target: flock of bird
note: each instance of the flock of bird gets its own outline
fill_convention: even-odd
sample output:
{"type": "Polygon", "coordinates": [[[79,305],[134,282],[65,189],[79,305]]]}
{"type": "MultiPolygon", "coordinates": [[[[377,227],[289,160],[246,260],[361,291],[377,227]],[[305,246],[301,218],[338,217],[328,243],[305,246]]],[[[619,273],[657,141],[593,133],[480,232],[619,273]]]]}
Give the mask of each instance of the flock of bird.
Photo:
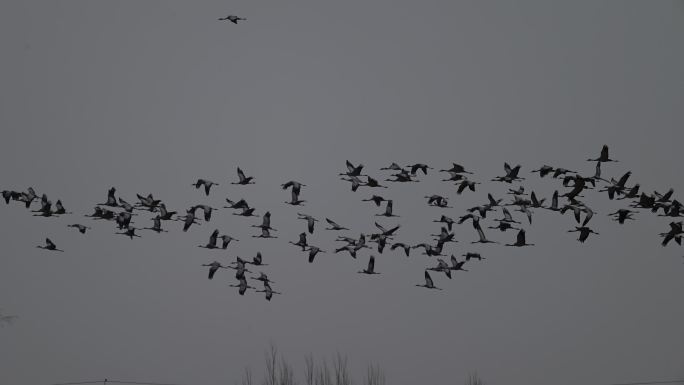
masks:
{"type": "MultiPolygon", "coordinates": [[[[684,215],[682,204],[672,197],[673,189],[663,194],[640,192],[640,184],[627,185],[632,172],[627,172],[618,179],[604,179],[601,175],[601,164],[618,161],[610,158],[608,146],[604,145],[598,157],[586,161],[596,162],[594,175],[586,176],[568,169],[546,165],[531,171],[541,178],[548,177],[562,181],[562,187],[569,190],[561,194],[557,189],[553,194],[548,205],[532,191],[528,194],[522,185],[507,192],[513,197],[508,203],[487,193],[487,202],[469,209],[455,220],[444,214],[432,221],[442,224],[440,231],[430,241],[412,245],[396,240],[401,225],[387,227],[375,221],[376,232],[368,234],[360,233],[358,238],[348,235],[341,235],[335,240],[343,244],[333,249],[335,254],[348,253],[354,260],[362,250],[373,250],[369,243],[376,243],[377,253],[382,254],[388,245],[391,252],[400,249],[408,258],[413,250],[422,248],[422,255],[437,257],[437,265],[424,269],[424,282],[415,286],[439,290],[428,271],[443,273],[450,280],[454,271],[469,271],[463,268],[466,262],[486,259],[477,252],[470,251],[461,255],[462,260],[451,254],[446,262],[445,245],[456,241],[453,225],[470,222],[477,235],[471,243],[496,244],[500,242],[488,239],[482,224],[488,213],[498,211],[502,217],[492,219],[492,225],[485,228],[506,232],[510,230],[517,231],[514,241],[504,245],[511,247],[535,246],[527,241],[527,234],[520,221],[516,220],[509,209],[525,214],[529,226],[535,209],[543,209],[561,214],[572,213],[577,224],[567,232],[578,232],[578,241],[584,243],[591,236],[600,234],[588,226],[595,212],[582,198],[586,190],[602,188],[598,192],[606,192],[610,200],[631,200],[630,205],[608,215],[621,224],[634,219],[635,209],[649,210],[661,216],[676,218],[684,215]]],[[[106,201],[95,206],[90,218],[114,222],[119,234],[131,238],[142,237],[136,230],[149,230],[158,233],[169,232],[161,226],[168,221],[182,221],[182,231],[186,232],[195,224],[211,221],[212,213],[218,209],[205,204],[196,204],[185,210],[185,216],[167,209],[166,205],[151,194],[145,195],[137,194],[138,202],[133,205],[117,195],[113,186],[108,192],[106,201]],[[136,228],[132,220],[136,210],[151,212],[152,226],[136,228]]],[[[270,301],[274,294],[282,294],[272,289],[273,281],[264,273],[247,276],[249,265],[260,268],[266,265],[260,251],[249,261],[238,256],[231,264],[224,265],[216,261],[201,265],[209,268],[208,279],[212,279],[220,269],[234,269],[237,283],[229,286],[238,288],[238,293],[243,296],[248,289],[265,293],[265,298],[270,301]],[[264,289],[258,290],[249,284],[248,279],[261,282],[264,289]]],[[[60,199],[54,203],[44,194],[40,197],[30,186],[26,191],[3,190],[2,195],[7,205],[12,201],[23,203],[28,210],[38,204],[39,208],[32,210],[34,216],[51,217],[73,214],[66,211],[60,199]]],[[[386,185],[364,172],[364,165],[346,161],[346,170],[338,174],[341,180],[351,183],[351,191],[356,192],[359,188],[388,189],[386,185]]],[[[392,173],[382,182],[399,183],[417,183],[419,172],[426,176],[432,167],[419,163],[403,166],[393,163],[379,170],[392,173]]],[[[328,251],[309,243],[307,236],[314,234],[317,218],[297,212],[297,219],[306,221],[306,231],[300,233],[297,240],[288,242],[308,255],[308,262],[313,263],[317,255],[328,251]]],[[[444,182],[454,182],[458,196],[467,190],[474,192],[482,182],[471,180],[469,176],[474,174],[454,162],[450,168],[437,170],[445,175],[444,182]]],[[[216,229],[210,235],[207,243],[198,248],[226,250],[235,238],[216,229]]],[[[673,240],[681,246],[684,229],[682,221],[671,221],[668,230],[660,234],[664,247],[673,240]]],[[[227,205],[224,209],[236,210],[232,214],[244,217],[260,217],[245,199],[234,201],[226,198],[227,205]]],[[[394,201],[378,194],[360,201],[374,203],[378,208],[384,204],[384,211],[375,215],[388,218],[397,217],[394,213],[394,201]]],[[[290,199],[284,203],[294,206],[303,206],[306,200],[300,199],[303,183],[296,181],[289,181],[281,185],[283,190],[290,189],[290,199]]],[[[504,163],[504,174],[490,180],[509,184],[522,181],[520,164],[513,167],[504,163]]],[[[253,238],[278,238],[271,233],[278,231],[271,226],[271,215],[268,210],[261,217],[261,223],[250,225],[261,230],[253,238]]],[[[448,197],[434,194],[425,197],[428,205],[444,209],[451,208],[448,197]]],[[[209,196],[213,187],[220,184],[207,179],[198,179],[192,185],[209,196]]],[[[230,183],[237,186],[255,184],[254,177],[248,176],[238,167],[238,180],[230,183]]],[[[357,273],[369,275],[381,274],[375,268],[375,256],[370,254],[367,265],[357,273]]],[[[326,217],[327,231],[343,232],[351,230],[326,217]]],[[[45,238],[45,244],[36,247],[49,251],[64,252],[49,238],[45,238]]],[[[230,15],[218,19],[236,24],[247,19],[234,15],[230,15]]],[[[84,235],[92,228],[80,223],[68,224],[84,235]]]]}
{"type": "MultiPolygon", "coordinates": [[[[424,268],[424,282],[415,286],[439,290],[428,272],[443,273],[450,280],[454,271],[469,271],[462,267],[472,260],[481,261],[485,259],[480,253],[471,251],[461,254],[459,258],[445,250],[446,243],[456,242],[453,226],[469,222],[476,234],[473,244],[481,243],[500,244],[486,235],[485,228],[501,232],[516,231],[515,239],[503,245],[510,247],[535,246],[528,242],[524,222],[531,226],[535,210],[542,209],[561,214],[572,213],[577,224],[567,232],[578,232],[578,242],[584,243],[592,235],[599,235],[588,225],[596,212],[583,200],[585,192],[591,189],[607,193],[609,200],[627,200],[630,204],[608,215],[620,224],[633,219],[637,209],[647,210],[660,216],[675,218],[684,216],[682,204],[673,197],[673,189],[661,194],[655,190],[651,195],[640,190],[640,184],[628,185],[632,172],[627,172],[618,179],[604,179],[601,174],[601,164],[618,161],[610,158],[608,146],[604,145],[598,158],[588,160],[596,163],[594,175],[586,176],[568,169],[546,165],[531,171],[540,177],[558,180],[566,191],[555,190],[548,205],[545,198],[539,198],[534,191],[527,192],[524,185],[507,189],[512,198],[507,202],[488,193],[486,203],[469,208],[455,219],[443,214],[432,221],[440,224],[440,231],[429,241],[412,245],[398,240],[400,225],[387,226],[374,221],[376,231],[369,233],[358,232],[358,238],[347,233],[336,238],[340,245],[330,251],[335,254],[347,253],[355,260],[362,251],[375,249],[381,255],[388,246],[391,251],[397,250],[410,257],[412,250],[422,249],[422,255],[436,257],[437,265],[424,268]],[[526,219],[517,220],[511,211],[523,213],[526,219]],[[491,226],[483,227],[483,221],[491,218],[491,226]],[[501,214],[499,218],[492,218],[493,213],[501,214]]],[[[114,221],[117,234],[132,238],[141,237],[139,230],[149,230],[157,233],[168,232],[162,225],[166,222],[182,222],[181,231],[188,232],[194,224],[211,222],[213,212],[220,209],[204,204],[195,204],[186,209],[184,215],[168,210],[164,202],[149,195],[137,194],[138,202],[132,204],[116,195],[116,187],[108,190],[106,201],[95,205],[93,213],[85,216],[97,221],[114,221]],[[149,212],[152,226],[139,228],[134,226],[133,217],[138,215],[136,211],[149,212]]],[[[231,285],[242,295],[249,289],[264,293],[269,302],[275,294],[282,294],[272,288],[273,281],[263,271],[256,275],[247,267],[261,268],[266,266],[260,251],[251,260],[238,257],[227,265],[215,261],[201,265],[209,268],[208,279],[212,279],[220,269],[234,269],[237,283],[231,285]],[[250,285],[250,281],[261,281],[262,289],[250,285]]],[[[71,215],[59,199],[54,203],[43,193],[41,197],[30,187],[25,191],[3,190],[2,196],[7,204],[14,202],[24,205],[34,216],[51,217],[71,215]]],[[[269,210],[260,216],[244,198],[236,201],[226,198],[227,205],[222,209],[234,210],[233,215],[245,217],[260,217],[259,223],[249,225],[259,229],[253,238],[276,238],[269,210]]],[[[352,192],[362,189],[389,189],[377,179],[364,173],[364,165],[346,161],[346,169],[339,174],[341,180],[350,182],[352,192]]],[[[318,254],[328,252],[322,248],[309,243],[308,235],[313,235],[320,220],[313,216],[296,211],[297,219],[306,222],[306,231],[301,232],[296,240],[287,241],[308,256],[308,262],[312,264],[318,254]]],[[[426,177],[433,167],[419,163],[403,166],[393,163],[379,170],[390,172],[390,176],[382,181],[393,183],[417,183],[420,172],[426,177]]],[[[468,190],[474,193],[481,182],[470,180],[472,173],[454,162],[450,168],[437,170],[448,176],[441,181],[455,183],[457,196],[468,190]]],[[[398,217],[393,211],[394,201],[383,196],[374,194],[359,200],[385,209],[374,216],[389,218],[398,217]]],[[[198,245],[199,248],[225,250],[237,239],[216,229],[210,235],[207,244],[198,245]]],[[[674,241],[681,246],[684,229],[682,221],[671,220],[668,231],[660,233],[663,247],[674,241]]],[[[299,199],[306,184],[294,180],[281,184],[283,190],[290,190],[290,199],[284,202],[292,206],[304,206],[305,200],[299,199]]],[[[520,164],[513,167],[505,162],[503,175],[495,177],[491,181],[510,184],[522,181],[520,164]]],[[[427,205],[443,209],[451,208],[448,197],[434,194],[426,196],[427,205]]],[[[207,179],[198,179],[192,185],[209,197],[217,183],[207,179]]],[[[240,186],[255,184],[255,177],[247,176],[239,166],[236,180],[229,183],[240,186]]],[[[367,265],[357,273],[377,276],[375,255],[369,255],[367,265]]],[[[352,230],[327,217],[325,231],[348,232],[352,230]]],[[[45,244],[36,246],[49,251],[64,252],[49,238],[45,238],[45,244]]],[[[84,234],[91,230],[90,226],[78,222],[67,225],[84,234]]]]}

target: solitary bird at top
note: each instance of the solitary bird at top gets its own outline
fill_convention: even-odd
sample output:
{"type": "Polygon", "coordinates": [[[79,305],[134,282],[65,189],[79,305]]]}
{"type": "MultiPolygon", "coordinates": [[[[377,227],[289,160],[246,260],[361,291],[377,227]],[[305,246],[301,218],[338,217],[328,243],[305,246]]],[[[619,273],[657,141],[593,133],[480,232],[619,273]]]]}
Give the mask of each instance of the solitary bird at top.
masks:
{"type": "Polygon", "coordinates": [[[601,152],[599,157],[595,159],[587,159],[587,161],[608,162],[618,162],[617,160],[611,159],[609,157],[609,150],[608,145],[603,145],[601,152]]]}
{"type": "Polygon", "coordinates": [[[238,24],[238,21],[244,21],[248,19],[244,18],[234,15],[228,15],[228,16],[220,18],[217,20],[224,21],[229,21],[235,24],[238,24]]]}

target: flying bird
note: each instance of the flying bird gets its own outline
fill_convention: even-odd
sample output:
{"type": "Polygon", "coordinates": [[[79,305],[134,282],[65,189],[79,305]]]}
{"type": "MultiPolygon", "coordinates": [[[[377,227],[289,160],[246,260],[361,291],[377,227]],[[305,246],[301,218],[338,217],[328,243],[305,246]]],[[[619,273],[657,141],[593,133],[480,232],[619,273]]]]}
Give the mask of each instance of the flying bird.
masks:
{"type": "Polygon", "coordinates": [[[430,276],[427,270],[424,272],[425,284],[422,285],[418,284],[415,285],[415,286],[428,288],[429,289],[444,290],[440,288],[439,288],[434,285],[433,281],[430,276]]]}
{"type": "Polygon", "coordinates": [[[231,184],[244,185],[250,184],[254,184],[252,175],[251,177],[246,177],[244,173],[239,166],[238,168],[237,166],[237,173],[239,178],[239,182],[231,182],[231,184]]]}
{"type": "Polygon", "coordinates": [[[332,220],[328,218],[325,218],[328,223],[329,223],[331,227],[325,228],[325,230],[334,230],[338,231],[341,230],[349,230],[349,229],[338,224],[332,220]]]}
{"type": "Polygon", "coordinates": [[[367,268],[360,271],[358,271],[358,273],[363,274],[373,275],[374,274],[381,274],[379,273],[374,271],[375,259],[375,257],[371,255],[369,259],[369,260],[367,268]]]}
{"type": "Polygon", "coordinates": [[[608,162],[617,162],[617,160],[611,159],[609,157],[609,149],[608,145],[603,145],[601,152],[599,157],[595,159],[587,159],[587,161],[608,162]]]}
{"type": "Polygon", "coordinates": [[[238,21],[244,21],[248,19],[234,15],[228,15],[228,16],[217,19],[220,21],[229,21],[235,24],[238,24],[238,21]]]}
{"type": "Polygon", "coordinates": [[[58,249],[56,245],[48,238],[46,238],[45,241],[45,246],[35,246],[38,248],[47,250],[51,251],[55,251],[64,252],[64,250],[58,249]]]}
{"type": "Polygon", "coordinates": [[[203,186],[205,191],[206,196],[208,196],[210,192],[211,187],[215,185],[219,186],[219,184],[209,180],[203,179],[199,179],[192,185],[194,185],[196,189],[198,189],[203,186]]]}

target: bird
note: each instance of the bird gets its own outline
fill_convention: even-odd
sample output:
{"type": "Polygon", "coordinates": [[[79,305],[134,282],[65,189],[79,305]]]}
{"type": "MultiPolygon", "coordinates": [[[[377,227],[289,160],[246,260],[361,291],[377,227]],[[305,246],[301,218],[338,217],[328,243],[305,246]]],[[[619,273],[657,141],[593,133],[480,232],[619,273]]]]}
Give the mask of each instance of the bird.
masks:
{"type": "Polygon", "coordinates": [[[520,187],[516,190],[510,189],[509,188],[507,193],[511,195],[526,195],[524,192],[524,186],[518,186],[520,187]]]}
{"type": "Polygon", "coordinates": [[[270,211],[268,211],[263,215],[262,219],[262,223],[259,225],[250,225],[253,227],[261,228],[262,230],[264,229],[273,231],[277,231],[277,230],[271,227],[270,222],[271,215],[270,211]]]}
{"type": "Polygon", "coordinates": [[[471,242],[472,243],[497,243],[499,242],[488,240],[486,237],[479,223],[477,223],[476,227],[475,227],[479,237],[479,240],[471,242]]]}
{"type": "Polygon", "coordinates": [[[397,164],[398,163],[393,162],[387,167],[383,167],[379,169],[382,170],[390,170],[399,171],[403,169],[402,167],[397,164]]]}
{"type": "Polygon", "coordinates": [[[559,207],[559,194],[557,190],[555,190],[552,196],[551,203],[551,205],[545,208],[552,211],[559,211],[562,209],[560,208],[559,207]]]}
{"type": "Polygon", "coordinates": [[[562,175],[565,175],[569,173],[577,173],[574,171],[563,168],[557,168],[554,172],[552,176],[553,178],[557,178],[562,175]]]}
{"type": "Polygon", "coordinates": [[[534,244],[530,244],[526,243],[525,235],[526,233],[524,229],[520,229],[518,233],[516,238],[516,242],[512,244],[506,244],[506,246],[514,246],[518,247],[529,246],[534,246],[534,244]]]}
{"type": "Polygon", "coordinates": [[[215,229],[210,236],[208,243],[205,245],[199,245],[198,247],[209,249],[216,249],[217,247],[217,239],[219,234],[219,230],[215,229]]]}
{"type": "Polygon", "coordinates": [[[219,184],[209,180],[205,179],[199,179],[192,185],[194,185],[196,189],[198,189],[202,186],[204,186],[204,188],[206,196],[210,195],[210,190],[213,185],[217,185],[218,186],[219,184]]]}
{"type": "Polygon", "coordinates": [[[208,222],[210,221],[213,210],[217,210],[216,209],[210,206],[203,204],[197,204],[199,205],[195,205],[190,209],[194,212],[193,213],[198,209],[202,209],[204,215],[204,219],[207,223],[208,222]]]}
{"type": "Polygon", "coordinates": [[[668,232],[659,234],[664,238],[662,242],[662,246],[667,246],[670,240],[675,239],[679,244],[681,241],[681,234],[684,234],[683,222],[673,222],[669,223],[670,229],[668,232]]]}
{"type": "Polygon", "coordinates": [[[461,194],[468,187],[471,191],[475,191],[475,186],[476,184],[480,184],[480,182],[476,182],[468,180],[467,178],[463,178],[460,182],[457,190],[457,194],[461,194]]]}
{"type": "Polygon", "coordinates": [[[243,278],[239,280],[239,284],[235,285],[228,285],[231,287],[238,287],[239,289],[239,291],[238,291],[240,295],[244,295],[247,289],[255,289],[257,288],[248,285],[246,279],[243,278]]]}
{"type": "Polygon", "coordinates": [[[7,204],[9,204],[11,199],[12,200],[18,200],[18,199],[21,195],[19,192],[10,190],[3,190],[2,192],[2,196],[7,204]]]}
{"type": "Polygon", "coordinates": [[[254,278],[255,277],[250,277],[251,279],[260,281],[267,284],[274,283],[275,283],[274,281],[270,280],[266,274],[262,272],[260,272],[260,274],[258,277],[254,278]]]}
{"type": "Polygon", "coordinates": [[[598,235],[599,233],[596,232],[589,228],[590,227],[582,226],[580,227],[576,226],[574,230],[568,230],[568,232],[579,232],[580,234],[578,238],[578,242],[579,240],[583,244],[591,233],[598,235]]]}
{"type": "Polygon", "coordinates": [[[404,183],[407,182],[418,182],[418,180],[413,179],[411,174],[406,170],[402,170],[398,173],[390,175],[395,177],[395,179],[385,179],[385,181],[396,182],[404,183]]]}
{"type": "Polygon", "coordinates": [[[439,220],[433,220],[433,222],[441,223],[445,223],[446,224],[449,231],[453,230],[452,229],[452,227],[455,222],[453,219],[442,214],[439,220]]]}
{"type": "Polygon", "coordinates": [[[142,229],[146,229],[154,231],[158,233],[164,232],[168,232],[167,231],[162,229],[161,225],[161,221],[162,219],[160,215],[155,216],[157,217],[152,218],[153,224],[153,226],[144,228],[142,229]]]}
{"type": "Polygon", "coordinates": [[[239,240],[229,235],[222,235],[219,237],[222,241],[221,249],[226,250],[231,241],[239,241],[239,240]]]}
{"type": "Polygon", "coordinates": [[[280,185],[284,190],[291,187],[291,200],[284,202],[291,205],[303,205],[301,204],[307,201],[301,200],[299,198],[301,187],[305,185],[295,181],[290,181],[280,185]]]}
{"type": "Polygon", "coordinates": [[[224,199],[226,200],[229,205],[230,206],[224,206],[224,208],[239,209],[250,209],[249,204],[243,199],[238,200],[240,201],[235,202],[231,200],[228,198],[224,199]]]}
{"type": "Polygon", "coordinates": [[[530,171],[533,173],[538,172],[542,178],[546,176],[548,174],[554,171],[554,169],[552,166],[544,165],[539,168],[539,169],[530,171]]]}
{"type": "Polygon", "coordinates": [[[618,162],[617,160],[611,159],[609,157],[609,146],[604,144],[603,146],[599,157],[595,159],[587,159],[587,161],[608,162],[618,162]]]}
{"type": "Polygon", "coordinates": [[[410,253],[411,246],[407,245],[404,243],[398,242],[396,242],[392,244],[390,248],[391,250],[395,250],[397,248],[402,248],[407,257],[409,257],[410,253]]]}
{"type": "Polygon", "coordinates": [[[398,217],[398,215],[394,215],[393,212],[393,200],[387,200],[386,203],[386,208],[384,213],[376,214],[376,216],[396,217],[398,217]]]}
{"type": "Polygon", "coordinates": [[[369,259],[368,265],[367,268],[360,271],[358,271],[358,273],[363,274],[373,275],[374,274],[381,274],[379,273],[374,271],[375,259],[375,258],[372,254],[369,259]]]}
{"type": "Polygon", "coordinates": [[[298,217],[298,219],[302,219],[307,221],[307,228],[310,234],[313,234],[315,222],[319,221],[318,220],[311,216],[306,214],[297,213],[298,217]]]}
{"type": "Polygon", "coordinates": [[[383,236],[391,236],[402,226],[398,225],[389,229],[384,228],[384,227],[376,222],[375,221],[375,226],[381,231],[383,236]]]}
{"type": "Polygon", "coordinates": [[[243,208],[241,212],[239,213],[233,213],[233,215],[243,216],[247,217],[252,216],[258,217],[260,215],[254,214],[255,208],[243,208]]]}
{"type": "Polygon", "coordinates": [[[521,222],[515,221],[512,217],[512,216],[509,211],[506,207],[502,207],[502,209],[503,219],[494,219],[495,221],[502,222],[515,223],[519,224],[521,222]]]}
{"type": "Polygon", "coordinates": [[[424,272],[425,284],[422,285],[418,284],[414,285],[416,286],[423,287],[430,289],[442,290],[444,289],[439,288],[434,285],[433,281],[430,276],[427,270],[424,272]]]}
{"type": "Polygon", "coordinates": [[[448,264],[442,259],[438,258],[438,264],[436,267],[426,268],[426,270],[428,270],[440,272],[444,272],[446,276],[450,279],[452,278],[451,274],[451,270],[448,264]]]}
{"type": "Polygon", "coordinates": [[[269,301],[272,299],[273,294],[283,294],[280,292],[273,291],[271,287],[266,283],[264,283],[264,290],[256,290],[256,292],[264,292],[265,294],[265,299],[269,301]]]}
{"type": "Polygon", "coordinates": [[[421,243],[411,247],[415,249],[421,247],[425,250],[423,254],[429,256],[439,256],[443,255],[442,253],[443,243],[438,242],[435,246],[425,243],[421,243]]]}
{"type": "Polygon", "coordinates": [[[187,210],[185,215],[184,217],[180,217],[184,223],[183,230],[183,232],[187,232],[189,228],[190,228],[192,224],[199,224],[196,219],[195,215],[191,210],[187,210]]]}
{"type": "Polygon", "coordinates": [[[176,211],[168,211],[164,203],[160,203],[158,207],[160,220],[172,220],[174,215],[178,214],[177,213],[176,211]]]}
{"type": "Polygon", "coordinates": [[[268,266],[268,264],[264,264],[263,262],[263,258],[261,252],[257,252],[256,256],[254,258],[253,256],[252,262],[246,262],[250,264],[251,264],[255,266],[268,266]]]}
{"type": "Polygon", "coordinates": [[[362,199],[362,201],[371,201],[375,203],[375,205],[379,207],[383,201],[387,201],[387,199],[377,195],[372,195],[372,197],[367,199],[362,199]]]}
{"type": "Polygon", "coordinates": [[[356,259],[356,256],[357,250],[356,246],[351,245],[348,245],[335,249],[335,253],[339,253],[340,252],[345,251],[349,252],[350,256],[355,259],[356,259]]]}
{"type": "Polygon", "coordinates": [[[208,275],[208,279],[212,279],[219,268],[227,268],[220,263],[216,261],[213,262],[209,264],[204,264],[201,266],[206,266],[210,267],[208,275]]]}
{"type": "Polygon", "coordinates": [[[521,166],[517,165],[512,168],[508,163],[504,163],[504,169],[506,173],[504,176],[499,176],[491,180],[494,181],[498,181],[508,183],[512,183],[513,181],[525,179],[518,176],[521,166]]]}
{"type": "Polygon", "coordinates": [[[118,234],[123,235],[130,237],[128,238],[132,239],[135,237],[142,237],[139,235],[135,234],[136,227],[129,227],[123,232],[118,232],[114,234],[118,234]]]}
{"type": "Polygon", "coordinates": [[[139,203],[135,206],[138,208],[143,208],[149,211],[154,211],[161,202],[161,200],[158,200],[154,199],[153,195],[151,193],[146,196],[142,196],[141,194],[136,194],[137,198],[139,199],[139,203]]]}
{"type": "Polygon", "coordinates": [[[250,184],[254,184],[253,179],[255,179],[251,176],[247,178],[244,173],[239,166],[238,168],[237,166],[237,173],[239,178],[239,182],[231,182],[231,184],[244,185],[250,184]]]}
{"type": "Polygon", "coordinates": [[[119,207],[120,207],[126,211],[126,212],[133,213],[134,207],[134,206],[129,203],[125,200],[123,198],[119,197],[119,207]]]}
{"type": "Polygon", "coordinates": [[[432,169],[434,168],[428,166],[428,165],[420,163],[417,163],[412,165],[408,165],[405,167],[410,168],[411,175],[416,175],[416,174],[418,170],[422,171],[424,175],[427,175],[427,171],[428,169],[432,169]]]}
{"type": "Polygon", "coordinates": [[[455,235],[455,234],[448,231],[446,227],[441,227],[441,230],[439,234],[431,234],[431,236],[438,237],[438,242],[442,243],[453,242],[459,242],[453,239],[455,235]]]}
{"type": "Polygon", "coordinates": [[[347,172],[338,174],[341,175],[346,175],[352,177],[365,176],[367,175],[361,174],[361,173],[363,169],[364,165],[362,164],[355,166],[348,160],[347,159],[345,163],[347,168],[347,172]]]}
{"type": "Polygon", "coordinates": [[[262,227],[262,231],[260,235],[252,235],[252,237],[257,238],[277,238],[277,237],[270,234],[270,232],[269,228],[262,227]]]}
{"type": "Polygon", "coordinates": [[[55,204],[55,207],[56,209],[53,214],[59,215],[68,214],[72,214],[72,212],[67,212],[62,203],[61,200],[58,199],[55,204]]]}
{"type": "Polygon", "coordinates": [[[343,178],[339,178],[342,180],[351,182],[352,184],[351,190],[354,192],[362,185],[365,184],[356,176],[350,176],[349,179],[343,178]]]}
{"type": "Polygon", "coordinates": [[[452,254],[450,258],[452,265],[450,268],[452,270],[469,271],[465,269],[463,269],[463,265],[470,259],[466,259],[466,261],[457,261],[456,257],[452,254]]]}
{"type": "Polygon", "coordinates": [[[220,21],[229,21],[235,24],[238,24],[238,21],[244,21],[248,19],[234,15],[228,15],[228,16],[217,19],[220,21]]]}
{"type": "Polygon", "coordinates": [[[56,245],[48,238],[46,238],[45,241],[45,246],[35,246],[38,248],[47,250],[51,251],[55,251],[64,252],[64,250],[58,249],[56,245]]]}
{"type": "Polygon", "coordinates": [[[375,188],[389,188],[386,186],[382,185],[375,179],[369,176],[367,176],[367,180],[364,185],[368,187],[375,188]]]}
{"type": "Polygon", "coordinates": [[[537,197],[534,191],[532,191],[531,194],[530,199],[531,207],[536,208],[545,208],[543,205],[546,199],[544,198],[543,197],[540,201],[537,197]]]}
{"type": "Polygon", "coordinates": [[[299,238],[297,242],[288,241],[292,244],[298,246],[302,248],[302,251],[305,251],[307,246],[308,246],[305,232],[303,232],[299,234],[299,238]]]}
{"type": "Polygon", "coordinates": [[[115,187],[111,187],[108,191],[107,197],[107,201],[104,203],[97,204],[101,205],[113,207],[118,207],[118,205],[116,197],[115,198],[116,189],[115,187]]]}
{"type": "Polygon", "coordinates": [[[451,171],[446,171],[449,173],[449,177],[446,179],[441,179],[441,181],[456,181],[456,182],[465,178],[465,176],[460,173],[455,172],[451,171]]]}
{"type": "Polygon", "coordinates": [[[465,257],[466,261],[470,261],[468,260],[473,259],[482,260],[487,258],[482,257],[479,253],[469,252],[466,253],[461,255],[465,257]]]}
{"type": "Polygon", "coordinates": [[[445,197],[435,194],[429,196],[425,196],[426,199],[428,199],[428,205],[433,206],[444,208],[445,208],[449,207],[447,198],[445,198],[445,197]]]}
{"type": "Polygon", "coordinates": [[[341,230],[349,230],[349,229],[338,224],[332,220],[328,218],[325,218],[328,223],[329,223],[331,227],[325,228],[325,230],[334,230],[338,231],[341,230]]]}
{"type": "Polygon", "coordinates": [[[500,223],[496,226],[488,226],[488,228],[493,229],[497,229],[503,232],[504,232],[510,229],[514,229],[519,230],[519,228],[515,227],[512,224],[511,226],[511,222],[501,221],[498,222],[500,223]]]}
{"type": "Polygon", "coordinates": [[[315,246],[308,246],[308,261],[309,263],[313,263],[315,256],[319,253],[325,253],[325,251],[315,246]]]}
{"type": "Polygon", "coordinates": [[[452,167],[449,169],[443,169],[438,171],[442,172],[446,172],[463,173],[472,174],[472,172],[466,171],[464,167],[462,165],[455,163],[452,162],[452,167]]]}
{"type": "Polygon", "coordinates": [[[87,230],[91,229],[91,228],[81,224],[69,224],[71,225],[67,225],[67,227],[70,227],[78,229],[78,230],[81,234],[85,234],[87,230]]]}

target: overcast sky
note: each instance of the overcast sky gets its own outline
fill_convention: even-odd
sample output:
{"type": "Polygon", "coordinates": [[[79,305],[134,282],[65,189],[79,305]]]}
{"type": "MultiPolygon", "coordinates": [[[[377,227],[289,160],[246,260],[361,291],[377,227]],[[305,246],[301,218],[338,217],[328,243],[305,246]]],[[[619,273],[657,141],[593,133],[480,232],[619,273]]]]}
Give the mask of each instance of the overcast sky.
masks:
{"type": "MultiPolygon", "coordinates": [[[[544,163],[593,175],[595,158],[605,142],[618,163],[603,164],[604,177],[618,177],[628,170],[645,191],[684,190],[681,176],[684,111],[684,3],[680,1],[464,2],[436,1],[191,1],[15,1],[0,4],[0,128],[1,189],[25,190],[30,185],[75,213],[61,218],[35,218],[19,204],[0,204],[0,309],[20,318],[0,330],[0,384],[35,385],[103,378],[199,385],[226,384],[238,380],[245,365],[261,370],[264,349],[273,341],[301,373],[304,355],[347,354],[358,381],[367,363],[378,362],[392,385],[461,383],[469,372],[477,370],[489,385],[602,384],[684,378],[684,260],[681,246],[660,247],[658,233],[668,230],[668,220],[643,211],[622,227],[605,215],[627,204],[589,190],[584,200],[598,213],[589,225],[601,234],[577,243],[572,217],[537,209],[532,226],[524,225],[531,248],[470,245],[478,237],[469,225],[455,227],[457,243],[446,246],[448,255],[480,250],[486,261],[469,263],[449,281],[440,273],[431,274],[442,292],[415,287],[435,258],[375,250],[377,276],[356,275],[371,255],[320,254],[313,265],[291,244],[305,227],[296,212],[331,218],[352,229],[349,236],[371,231],[381,209],[361,200],[376,192],[393,199],[398,217],[381,223],[402,225],[397,240],[413,244],[427,241],[440,225],[430,222],[443,213],[455,218],[474,205],[485,203],[488,191],[503,199],[508,185],[488,181],[503,172],[502,163],[521,164],[526,189],[548,198],[561,182],[528,173],[544,163]],[[151,193],[179,212],[198,202],[223,207],[225,197],[247,199],[261,214],[270,209],[279,239],[251,239],[259,219],[233,216],[230,210],[215,212],[213,220],[181,233],[181,223],[165,222],[169,234],[146,233],[134,240],[115,234],[114,224],[84,219],[112,186],[131,203],[137,193],[151,193]],[[338,176],[346,159],[365,164],[368,172],[383,179],[382,165],[422,162],[444,169],[453,161],[465,165],[482,184],[460,196],[434,170],[419,183],[395,185],[384,191],[351,190],[338,176]],[[251,256],[261,250],[275,290],[284,292],[268,303],[259,292],[238,296],[232,271],[220,271],[211,282],[201,264],[251,256]],[[241,239],[226,252],[199,249],[214,228],[241,239]],[[283,204],[290,196],[278,186],[291,178],[307,184],[300,197],[308,202],[302,209],[283,204]],[[436,193],[450,197],[451,210],[428,207],[423,196],[436,193]],[[208,197],[189,185],[200,176],[220,183],[208,197]],[[256,178],[253,186],[233,186],[237,165],[256,178]],[[66,253],[51,253],[35,248],[47,235],[66,253]],[[238,25],[216,20],[229,13],[248,18],[238,25]],[[65,225],[82,222],[94,228],[84,236],[65,225]]],[[[319,223],[308,243],[333,251],[335,235],[319,223]]],[[[516,234],[488,230],[489,238],[511,244],[516,234]]],[[[135,226],[150,226],[149,213],[139,212],[135,226]]]]}

